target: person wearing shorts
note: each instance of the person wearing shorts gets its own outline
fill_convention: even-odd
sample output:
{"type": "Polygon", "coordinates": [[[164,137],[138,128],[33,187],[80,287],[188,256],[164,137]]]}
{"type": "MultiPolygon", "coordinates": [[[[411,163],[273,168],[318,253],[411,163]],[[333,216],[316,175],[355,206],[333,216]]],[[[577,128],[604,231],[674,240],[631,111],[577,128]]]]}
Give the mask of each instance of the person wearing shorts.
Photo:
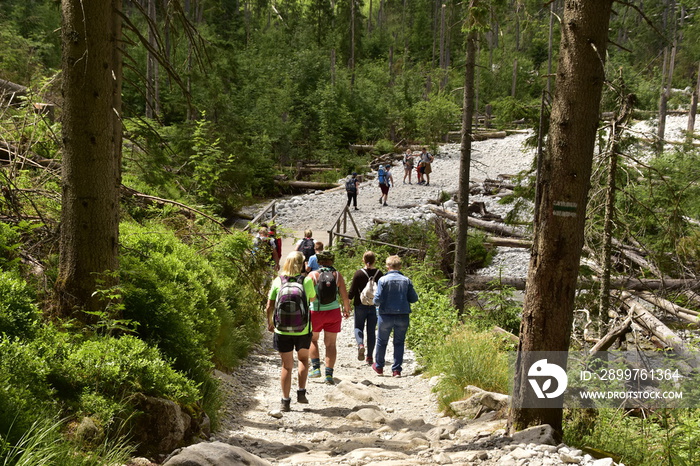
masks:
{"type": "MultiPolygon", "coordinates": [[[[294,351],[297,351],[298,365],[297,373],[298,377],[297,403],[307,404],[306,385],[309,369],[309,350],[312,338],[312,325],[310,319],[305,329],[299,332],[282,332],[275,328],[273,318],[277,296],[282,286],[281,278],[277,277],[273,282],[268,295],[266,310],[268,330],[274,332],[273,339],[273,346],[280,354],[282,365],[280,380],[282,390],[281,411],[287,412],[291,410],[290,404],[291,400],[290,395],[294,365],[294,351]]],[[[304,255],[298,251],[294,251],[288,254],[279,276],[294,277],[300,277],[304,266],[304,255]]],[[[307,276],[302,280],[308,307],[316,298],[316,291],[313,280],[307,276]]]]}
{"type": "Polygon", "coordinates": [[[385,173],[383,182],[379,184],[382,195],[380,197],[379,201],[383,206],[387,206],[388,195],[390,186],[394,186],[393,174],[390,173],[391,165],[387,164],[385,167],[385,173]]]}
{"type": "Polygon", "coordinates": [[[319,341],[321,332],[324,332],[325,364],[325,382],[331,385],[335,383],[333,376],[334,366],[337,356],[337,336],[341,329],[342,319],[350,317],[350,303],[344,279],[341,273],[333,268],[334,255],[331,251],[325,250],[317,253],[317,258],[321,268],[309,274],[316,286],[316,295],[318,295],[318,284],[320,275],[324,269],[330,269],[335,277],[337,289],[336,299],[326,304],[321,304],[318,300],[314,301],[311,312],[312,338],[309,352],[312,366],[309,378],[321,378],[319,341]],[[338,293],[342,301],[342,308],[337,298],[338,293]]]}

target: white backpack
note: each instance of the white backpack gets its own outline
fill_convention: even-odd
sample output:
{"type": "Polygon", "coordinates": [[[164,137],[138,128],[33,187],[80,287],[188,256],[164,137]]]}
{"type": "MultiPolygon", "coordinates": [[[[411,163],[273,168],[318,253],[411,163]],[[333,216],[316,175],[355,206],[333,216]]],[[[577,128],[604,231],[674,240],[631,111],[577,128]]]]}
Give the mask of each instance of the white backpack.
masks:
{"type": "Polygon", "coordinates": [[[361,269],[368,279],[368,281],[366,285],[363,289],[360,294],[360,300],[363,305],[374,305],[374,299],[376,288],[376,284],[375,279],[379,271],[378,268],[375,272],[374,276],[370,278],[366,270],[365,269],[361,269]]]}

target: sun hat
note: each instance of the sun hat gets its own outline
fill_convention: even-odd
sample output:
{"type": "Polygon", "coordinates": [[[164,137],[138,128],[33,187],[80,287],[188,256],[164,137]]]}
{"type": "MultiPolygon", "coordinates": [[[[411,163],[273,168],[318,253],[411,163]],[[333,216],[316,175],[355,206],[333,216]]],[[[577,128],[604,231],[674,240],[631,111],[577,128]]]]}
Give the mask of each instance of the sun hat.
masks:
{"type": "Polygon", "coordinates": [[[316,254],[317,258],[318,261],[327,260],[334,261],[334,253],[330,251],[326,250],[322,250],[324,251],[321,251],[316,254]]]}

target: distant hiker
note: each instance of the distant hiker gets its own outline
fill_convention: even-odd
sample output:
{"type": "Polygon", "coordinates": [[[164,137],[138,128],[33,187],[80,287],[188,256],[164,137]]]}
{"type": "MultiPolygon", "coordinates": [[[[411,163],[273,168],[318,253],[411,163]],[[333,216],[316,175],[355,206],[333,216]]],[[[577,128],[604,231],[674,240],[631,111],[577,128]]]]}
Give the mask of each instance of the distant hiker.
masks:
{"type": "Polygon", "coordinates": [[[375,358],[375,363],[371,366],[375,372],[382,376],[385,363],[385,355],[390,335],[393,330],[393,348],[394,362],[392,366],[392,377],[401,377],[405,340],[406,334],[409,326],[411,307],[411,303],[418,302],[418,296],[410,279],[400,272],[402,264],[399,256],[394,255],[386,258],[386,265],[388,272],[379,280],[375,294],[374,303],[377,307],[378,321],[375,358]]]}
{"type": "Polygon", "coordinates": [[[279,256],[277,253],[277,249],[275,240],[269,237],[269,233],[267,227],[260,227],[256,236],[253,241],[253,253],[257,255],[260,254],[266,261],[269,260],[270,264],[274,266],[275,270],[279,270],[279,256]]]}
{"type": "Polygon", "coordinates": [[[282,238],[277,236],[276,224],[275,226],[274,224],[269,226],[268,231],[268,236],[275,241],[275,249],[279,258],[277,263],[279,267],[279,261],[282,257],[282,238]]]}
{"type": "Polygon", "coordinates": [[[366,251],[363,256],[363,262],[365,267],[358,270],[354,273],[349,291],[349,299],[354,301],[354,333],[358,348],[358,359],[372,365],[374,361],[372,356],[375,348],[377,317],[373,300],[376,293],[376,284],[383,275],[382,271],[375,268],[376,256],[372,251],[366,251]],[[364,343],[365,325],[367,338],[366,351],[364,343]]]}
{"type": "Polygon", "coordinates": [[[268,330],[274,332],[273,341],[273,346],[280,354],[282,365],[280,381],[282,390],[281,411],[290,412],[292,375],[294,368],[294,349],[297,353],[298,363],[297,375],[298,379],[297,403],[307,404],[306,385],[309,368],[309,350],[312,338],[310,318],[310,305],[316,298],[316,292],[312,278],[302,277],[301,273],[304,261],[303,255],[297,251],[293,251],[286,257],[279,277],[275,278],[268,295],[266,310],[268,330]]]}
{"type": "Polygon", "coordinates": [[[304,237],[295,244],[295,250],[302,252],[305,258],[305,269],[308,265],[308,261],[311,256],[315,254],[314,245],[315,247],[315,242],[313,238],[313,234],[311,230],[307,229],[304,233],[304,237]]]}
{"type": "Polygon", "coordinates": [[[419,161],[416,167],[417,179],[417,184],[423,184],[424,182],[423,176],[424,166],[423,162],[419,161]]]}
{"type": "Polygon", "coordinates": [[[408,177],[408,184],[412,184],[411,179],[414,166],[414,160],[413,155],[411,149],[407,149],[403,157],[404,175],[403,184],[406,184],[406,177],[408,177]]]}
{"type": "Polygon", "coordinates": [[[309,377],[314,378],[321,377],[320,366],[320,353],[318,343],[320,332],[324,331],[325,363],[325,384],[334,384],[333,374],[337,353],[336,343],[338,334],[341,330],[342,318],[348,318],[350,314],[350,304],[344,279],[340,272],[333,269],[334,255],[331,251],[323,250],[316,255],[321,268],[308,274],[315,282],[317,300],[315,301],[311,311],[312,335],[310,350],[311,363],[312,367],[309,377]],[[342,309],[337,297],[339,293],[342,300],[342,309]]]}
{"type": "Polygon", "coordinates": [[[357,179],[357,173],[353,172],[350,178],[346,180],[347,205],[348,208],[352,201],[354,206],[354,210],[359,210],[357,207],[357,197],[359,182],[357,179]]]}
{"type": "Polygon", "coordinates": [[[389,187],[394,185],[393,175],[390,173],[391,165],[388,164],[383,167],[380,166],[378,172],[378,177],[380,189],[382,194],[379,199],[379,203],[387,206],[387,201],[388,197],[389,187]]]}
{"type": "Polygon", "coordinates": [[[428,152],[426,147],[423,147],[420,155],[420,159],[423,165],[423,173],[425,181],[425,185],[428,186],[430,183],[430,174],[432,171],[431,165],[434,159],[434,156],[428,152]]]}
{"type": "Polygon", "coordinates": [[[309,258],[306,268],[306,272],[308,273],[312,271],[319,270],[320,266],[318,262],[317,256],[319,252],[323,251],[324,247],[323,242],[317,241],[314,246],[315,254],[309,258]]]}

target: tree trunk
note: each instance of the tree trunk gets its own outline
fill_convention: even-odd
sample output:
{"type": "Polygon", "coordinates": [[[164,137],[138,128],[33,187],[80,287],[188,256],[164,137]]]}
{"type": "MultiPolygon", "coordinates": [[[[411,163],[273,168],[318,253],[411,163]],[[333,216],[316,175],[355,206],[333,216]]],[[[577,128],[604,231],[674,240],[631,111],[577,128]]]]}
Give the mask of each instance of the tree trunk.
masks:
{"type": "MultiPolygon", "coordinates": [[[[626,95],[619,104],[620,108],[617,117],[613,120],[610,135],[610,142],[608,150],[609,163],[608,168],[607,186],[603,232],[603,268],[602,283],[599,296],[599,322],[601,330],[607,322],[610,303],[610,285],[612,261],[613,226],[615,219],[616,179],[621,129],[628,121],[631,116],[635,99],[633,95],[626,95]]],[[[621,92],[625,90],[624,84],[621,84],[621,92]]]]}
{"type": "Polygon", "coordinates": [[[528,381],[528,371],[535,361],[535,351],[553,351],[550,362],[566,368],[566,353],[569,347],[575,292],[584,233],[585,214],[599,114],[600,100],[605,76],[603,67],[606,54],[607,34],[612,0],[569,0],[565,4],[555,93],[546,152],[543,158],[538,189],[541,193],[534,229],[534,237],[520,335],[520,343],[514,383],[514,390],[508,424],[511,432],[535,425],[550,424],[557,433],[562,433],[562,398],[553,400],[555,408],[540,407],[528,381]]]}
{"type": "Polygon", "coordinates": [[[687,131],[686,140],[689,144],[693,142],[694,129],[696,116],[697,112],[698,102],[698,97],[700,93],[700,65],[699,63],[697,73],[697,80],[695,89],[692,95],[691,103],[688,120],[687,127],[687,131]]]}
{"type": "MultiPolygon", "coordinates": [[[[472,123],[474,111],[474,82],[476,59],[476,31],[470,29],[467,33],[466,45],[465,83],[464,87],[461,144],[461,155],[459,177],[459,192],[457,198],[458,217],[457,222],[457,234],[453,272],[455,286],[452,301],[460,316],[464,311],[464,280],[466,275],[467,243],[469,214],[468,209],[469,205],[472,123]]],[[[472,7],[477,6],[479,0],[473,0],[472,7]]],[[[467,21],[472,22],[470,17],[467,21]]]]}
{"type": "Polygon", "coordinates": [[[350,9],[351,7],[350,16],[350,54],[349,67],[351,74],[351,87],[355,86],[354,85],[355,79],[355,0],[350,0],[350,9]]]}
{"type": "Polygon", "coordinates": [[[156,39],[156,33],[155,29],[156,21],[156,0],[148,0],[147,10],[149,21],[148,20],[149,28],[148,39],[151,49],[147,52],[146,89],[146,106],[145,111],[146,117],[152,119],[159,114],[158,91],[158,62],[152,51],[157,49],[158,45],[156,39]]]}
{"type": "Polygon", "coordinates": [[[62,174],[63,185],[60,239],[59,275],[56,283],[59,311],[68,316],[75,309],[98,310],[102,301],[93,293],[99,288],[106,288],[116,282],[116,276],[107,274],[118,269],[119,198],[122,131],[121,122],[121,17],[121,0],[98,2],[83,2],[76,0],[62,0],[63,81],[62,90],[63,99],[62,126],[63,155],[62,174]]]}

